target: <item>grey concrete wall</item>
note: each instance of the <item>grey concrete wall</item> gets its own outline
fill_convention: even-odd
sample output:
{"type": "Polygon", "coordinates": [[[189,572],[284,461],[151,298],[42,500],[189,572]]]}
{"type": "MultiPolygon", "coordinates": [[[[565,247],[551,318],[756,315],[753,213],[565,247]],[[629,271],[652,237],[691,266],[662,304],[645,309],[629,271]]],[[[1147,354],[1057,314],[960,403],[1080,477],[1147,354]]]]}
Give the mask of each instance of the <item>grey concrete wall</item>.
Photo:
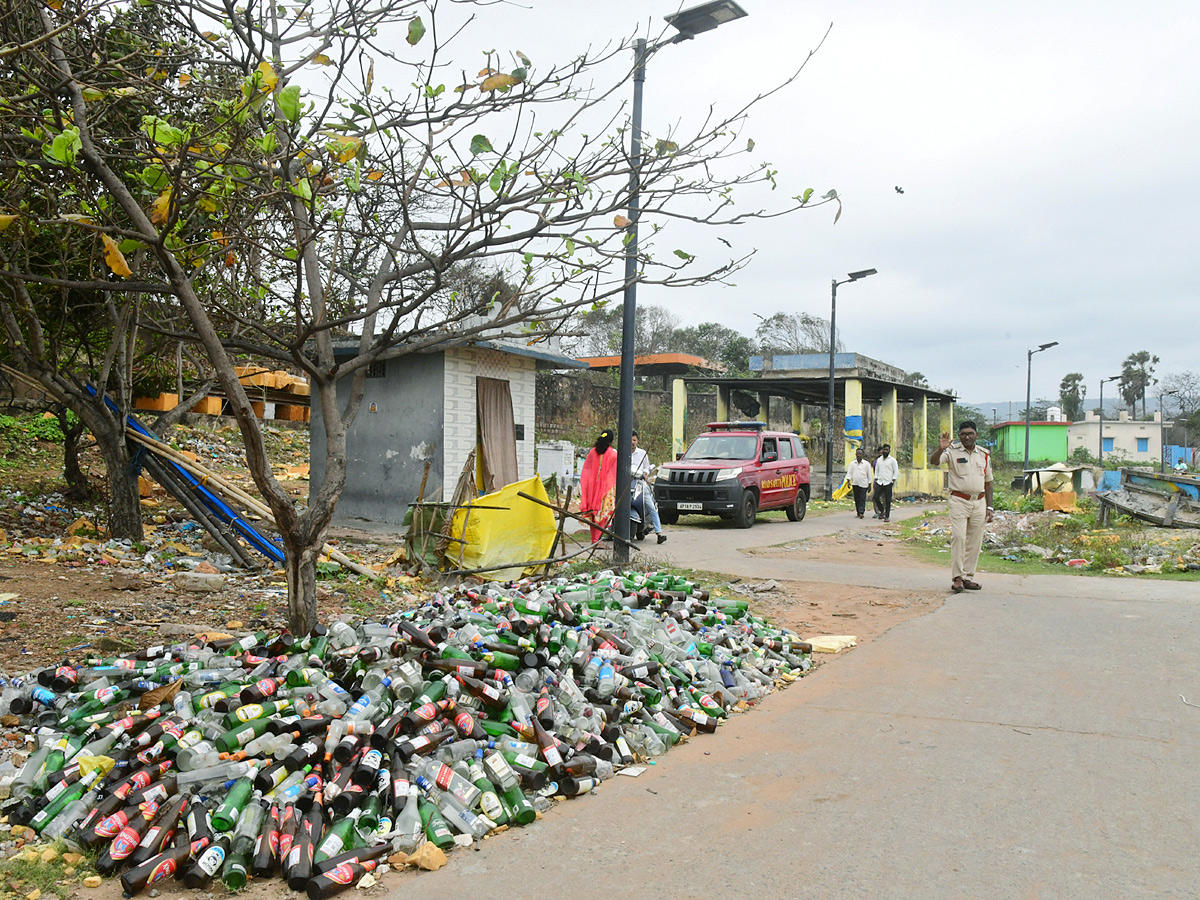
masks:
{"type": "MultiPolygon", "coordinates": [[[[426,458],[432,462],[425,496],[440,496],[443,469],[444,359],[442,354],[408,356],[385,362],[385,378],[367,378],[362,407],[347,437],[347,483],[336,508],[333,523],[368,530],[393,530],[401,524],[408,505],[417,497],[426,458]]],[[[312,406],[310,494],[315,494],[324,478],[325,437],[319,402],[312,406]]],[[[348,378],[339,383],[339,399],[351,384],[348,378]]]]}

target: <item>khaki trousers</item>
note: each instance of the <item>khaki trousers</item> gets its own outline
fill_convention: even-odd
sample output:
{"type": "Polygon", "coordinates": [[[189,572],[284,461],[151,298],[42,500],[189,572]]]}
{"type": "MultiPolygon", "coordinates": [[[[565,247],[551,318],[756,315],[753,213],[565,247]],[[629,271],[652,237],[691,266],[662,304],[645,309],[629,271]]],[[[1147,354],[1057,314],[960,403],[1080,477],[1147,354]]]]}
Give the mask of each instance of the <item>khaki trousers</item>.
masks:
{"type": "Polygon", "coordinates": [[[973,579],[975,574],[981,547],[986,516],[986,499],[967,500],[951,495],[949,499],[949,513],[951,529],[951,549],[952,579],[962,578],[973,579]]]}

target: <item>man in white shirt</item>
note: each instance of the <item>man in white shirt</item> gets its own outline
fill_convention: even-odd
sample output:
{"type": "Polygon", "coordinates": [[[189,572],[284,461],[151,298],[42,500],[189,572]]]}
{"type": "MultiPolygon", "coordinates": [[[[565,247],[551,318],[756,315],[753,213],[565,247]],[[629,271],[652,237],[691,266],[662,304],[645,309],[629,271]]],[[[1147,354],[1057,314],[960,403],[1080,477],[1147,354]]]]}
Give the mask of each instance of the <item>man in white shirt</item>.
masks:
{"type": "Polygon", "coordinates": [[[876,461],[874,471],[876,505],[881,511],[881,519],[886,522],[890,521],[893,488],[899,476],[899,469],[897,461],[890,454],[890,445],[884,444],[881,448],[881,455],[876,461]]]}
{"type": "Polygon", "coordinates": [[[873,478],[873,470],[870,462],[865,460],[861,446],[856,451],[856,459],[847,466],[847,478],[852,486],[857,517],[863,519],[865,514],[866,501],[873,478]]]}
{"type": "Polygon", "coordinates": [[[653,467],[649,459],[647,451],[638,447],[638,435],[636,430],[632,432],[631,473],[634,477],[641,478],[646,482],[643,492],[643,500],[646,519],[656,533],[658,545],[664,542],[668,539],[663,533],[659,514],[655,504],[650,476],[653,467]]]}

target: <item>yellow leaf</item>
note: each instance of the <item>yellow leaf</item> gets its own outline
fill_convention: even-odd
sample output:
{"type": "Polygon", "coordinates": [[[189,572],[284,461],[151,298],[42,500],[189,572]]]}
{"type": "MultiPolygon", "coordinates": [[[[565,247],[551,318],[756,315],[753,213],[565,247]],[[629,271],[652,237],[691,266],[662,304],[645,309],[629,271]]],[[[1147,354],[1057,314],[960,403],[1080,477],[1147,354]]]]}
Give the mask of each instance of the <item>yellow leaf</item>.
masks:
{"type": "Polygon", "coordinates": [[[185,73],[179,75],[178,80],[179,86],[184,86],[188,84],[192,80],[192,76],[185,73]]]}
{"type": "Polygon", "coordinates": [[[622,229],[628,227],[631,223],[629,219],[622,215],[618,215],[614,217],[613,222],[615,226],[622,229]]]}
{"type": "Polygon", "coordinates": [[[370,93],[372,89],[374,77],[374,61],[371,60],[366,78],[365,87],[366,92],[370,93]]]}
{"type": "Polygon", "coordinates": [[[229,241],[228,240],[221,231],[211,231],[211,237],[221,246],[228,246],[229,241]]]}
{"type": "Polygon", "coordinates": [[[484,77],[496,74],[496,70],[489,68],[485,68],[478,73],[478,77],[484,77]]]}
{"type": "Polygon", "coordinates": [[[116,275],[127,278],[131,276],[132,272],[127,263],[116,242],[107,235],[101,235],[105,250],[105,261],[111,271],[116,275]]]}
{"type": "Polygon", "coordinates": [[[167,187],[153,202],[150,213],[150,217],[153,224],[160,225],[166,223],[169,217],[169,213],[172,189],[167,187]]]}
{"type": "Polygon", "coordinates": [[[198,202],[200,207],[207,212],[213,213],[217,211],[218,205],[215,200],[207,196],[202,196],[198,202]]]}
{"type": "Polygon", "coordinates": [[[53,10],[61,10],[63,4],[63,0],[47,0],[46,6],[53,10]]]}
{"type": "Polygon", "coordinates": [[[372,181],[376,181],[380,180],[383,176],[383,172],[378,170],[371,170],[366,176],[368,180],[372,181]]]}
{"type": "Polygon", "coordinates": [[[354,159],[362,143],[361,138],[349,137],[339,137],[334,139],[330,142],[329,149],[338,163],[347,163],[354,159]]]}
{"type": "Polygon", "coordinates": [[[325,54],[321,53],[313,57],[312,63],[327,66],[332,64],[332,59],[325,54]]]}
{"type": "Polygon", "coordinates": [[[81,92],[82,98],[85,102],[90,102],[100,100],[105,96],[104,92],[94,88],[83,88],[81,92]]]}
{"type": "Polygon", "coordinates": [[[215,42],[219,40],[221,36],[216,33],[209,31],[204,31],[201,36],[205,39],[211,42],[215,42]]]}
{"type": "Polygon", "coordinates": [[[494,91],[503,88],[510,87],[519,83],[517,79],[507,74],[496,74],[487,78],[480,86],[480,91],[494,91]]]}
{"type": "Polygon", "coordinates": [[[260,91],[263,93],[269,93],[273,91],[278,81],[278,76],[274,69],[268,61],[262,61],[256,69],[262,75],[260,91]]]}
{"type": "Polygon", "coordinates": [[[0,217],[0,232],[6,230],[19,217],[14,214],[2,214],[0,217]]]}

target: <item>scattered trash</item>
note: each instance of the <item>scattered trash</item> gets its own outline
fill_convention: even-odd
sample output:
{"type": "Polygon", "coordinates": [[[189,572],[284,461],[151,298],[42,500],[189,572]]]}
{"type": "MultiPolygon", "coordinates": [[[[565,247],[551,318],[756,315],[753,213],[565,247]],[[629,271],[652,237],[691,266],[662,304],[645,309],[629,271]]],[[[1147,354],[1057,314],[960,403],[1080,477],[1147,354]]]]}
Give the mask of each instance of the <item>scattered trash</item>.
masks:
{"type": "Polygon", "coordinates": [[[834,635],[811,636],[805,640],[812,648],[812,652],[831,653],[836,653],[844,649],[856,646],[857,641],[855,636],[844,635],[840,636],[834,635]]]}
{"type": "MultiPolygon", "coordinates": [[[[370,886],[384,860],[435,871],[455,847],[469,847],[506,825],[527,826],[556,801],[589,793],[618,771],[633,777],[671,747],[717,725],[808,671],[814,647],[750,614],[746,601],[722,599],[675,575],[604,572],[586,579],[459,586],[375,621],[318,626],[309,636],[207,633],[169,646],[148,647],[115,657],[99,655],[3,680],[0,707],[32,744],[20,770],[0,768],[6,820],[34,841],[69,840],[94,852],[99,875],[119,875],[126,895],[134,896],[173,873],[190,889],[206,889],[218,876],[230,891],[276,873],[314,900],[322,900],[353,885],[370,886]]],[[[854,637],[824,637],[819,646],[853,646],[854,637]]],[[[186,571],[175,580],[224,577],[186,571]]]]}

